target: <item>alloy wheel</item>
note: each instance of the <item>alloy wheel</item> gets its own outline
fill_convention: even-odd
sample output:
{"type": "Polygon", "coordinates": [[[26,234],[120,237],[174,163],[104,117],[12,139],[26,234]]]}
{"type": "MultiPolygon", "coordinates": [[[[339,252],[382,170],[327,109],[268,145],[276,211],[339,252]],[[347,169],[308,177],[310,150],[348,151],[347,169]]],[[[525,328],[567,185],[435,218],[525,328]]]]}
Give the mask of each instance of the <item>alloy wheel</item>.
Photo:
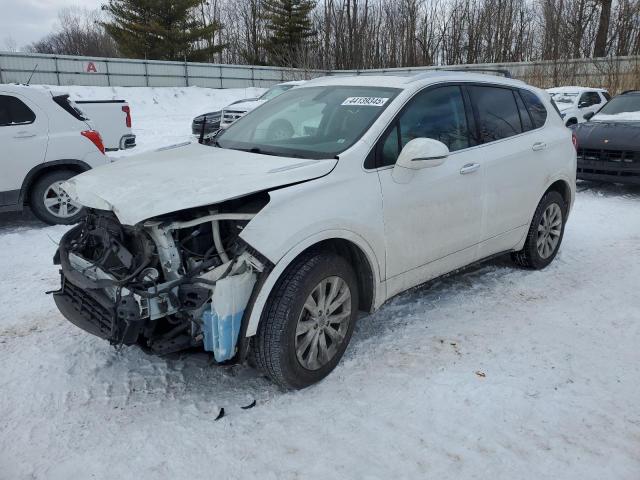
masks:
{"type": "Polygon", "coordinates": [[[309,370],[316,370],[324,366],[335,356],[344,340],[349,327],[351,316],[351,292],[346,282],[338,276],[331,276],[321,281],[310,293],[305,302],[296,327],[295,341],[296,355],[298,360],[303,367],[309,370]]]}
{"type": "Polygon", "coordinates": [[[69,197],[69,196],[61,187],[63,181],[56,181],[47,188],[43,196],[43,203],[48,212],[59,218],[68,218],[78,213],[81,207],[69,197]]]}
{"type": "Polygon", "coordinates": [[[562,211],[559,205],[555,203],[551,203],[544,211],[537,229],[537,237],[536,244],[538,253],[542,259],[547,259],[554,253],[559,243],[562,230],[562,211]]]}

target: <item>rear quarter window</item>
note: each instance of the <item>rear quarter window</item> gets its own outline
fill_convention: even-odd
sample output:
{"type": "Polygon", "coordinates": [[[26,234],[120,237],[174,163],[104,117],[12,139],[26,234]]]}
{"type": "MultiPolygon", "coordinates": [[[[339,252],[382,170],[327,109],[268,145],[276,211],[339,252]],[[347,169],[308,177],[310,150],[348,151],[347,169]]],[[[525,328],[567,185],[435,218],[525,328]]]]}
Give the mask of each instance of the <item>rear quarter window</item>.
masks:
{"type": "Polygon", "coordinates": [[[528,90],[521,89],[520,92],[527,109],[531,116],[535,128],[540,128],[545,124],[547,116],[547,111],[543,103],[536,94],[528,90]]]}
{"type": "Polygon", "coordinates": [[[58,95],[53,97],[53,101],[57,104],[68,113],[77,119],[83,121],[88,119],[80,109],[76,106],[74,102],[69,99],[69,95],[58,95]]]}

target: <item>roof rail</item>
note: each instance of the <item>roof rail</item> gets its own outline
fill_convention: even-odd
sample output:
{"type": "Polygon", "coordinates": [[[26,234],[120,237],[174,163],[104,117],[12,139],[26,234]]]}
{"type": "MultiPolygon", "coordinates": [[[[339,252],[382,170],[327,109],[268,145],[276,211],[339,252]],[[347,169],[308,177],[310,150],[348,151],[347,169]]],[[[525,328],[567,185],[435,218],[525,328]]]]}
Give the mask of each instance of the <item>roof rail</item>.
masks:
{"type": "Polygon", "coordinates": [[[435,67],[416,74],[414,78],[416,79],[428,76],[429,72],[438,71],[466,72],[473,73],[487,73],[498,74],[502,75],[506,78],[512,78],[510,71],[506,69],[477,68],[475,67],[435,67]]]}
{"type": "Polygon", "coordinates": [[[478,72],[480,73],[485,72],[502,75],[506,78],[512,78],[510,71],[506,69],[494,69],[490,68],[470,67],[439,67],[434,70],[452,71],[471,72],[478,72]]]}

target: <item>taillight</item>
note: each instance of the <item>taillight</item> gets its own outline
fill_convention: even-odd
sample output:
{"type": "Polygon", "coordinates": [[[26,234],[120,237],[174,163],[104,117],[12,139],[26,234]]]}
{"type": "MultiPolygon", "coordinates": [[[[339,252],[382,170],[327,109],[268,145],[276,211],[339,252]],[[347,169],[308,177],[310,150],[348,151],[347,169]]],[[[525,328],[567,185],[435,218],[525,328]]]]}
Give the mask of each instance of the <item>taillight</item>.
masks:
{"type": "Polygon", "coordinates": [[[98,131],[92,130],[81,131],[81,134],[90,140],[100,151],[103,155],[105,152],[103,141],[98,131]]]}
{"type": "Polygon", "coordinates": [[[128,106],[122,106],[122,111],[125,112],[126,116],[125,122],[126,120],[126,126],[129,128],[131,128],[132,124],[130,111],[130,107],[128,106]]]}
{"type": "Polygon", "coordinates": [[[573,134],[572,132],[572,141],[573,145],[577,152],[578,148],[578,142],[577,137],[574,132],[573,134]]]}

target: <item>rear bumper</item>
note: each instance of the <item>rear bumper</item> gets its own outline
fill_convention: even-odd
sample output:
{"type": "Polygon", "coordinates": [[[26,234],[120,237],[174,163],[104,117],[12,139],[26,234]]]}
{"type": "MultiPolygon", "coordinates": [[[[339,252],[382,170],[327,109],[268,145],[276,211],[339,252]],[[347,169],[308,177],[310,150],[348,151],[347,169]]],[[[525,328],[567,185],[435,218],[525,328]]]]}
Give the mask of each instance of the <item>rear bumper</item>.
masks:
{"type": "Polygon", "coordinates": [[[119,148],[122,150],[132,148],[136,146],[136,136],[132,134],[128,134],[130,135],[125,135],[121,138],[119,148]]]}

